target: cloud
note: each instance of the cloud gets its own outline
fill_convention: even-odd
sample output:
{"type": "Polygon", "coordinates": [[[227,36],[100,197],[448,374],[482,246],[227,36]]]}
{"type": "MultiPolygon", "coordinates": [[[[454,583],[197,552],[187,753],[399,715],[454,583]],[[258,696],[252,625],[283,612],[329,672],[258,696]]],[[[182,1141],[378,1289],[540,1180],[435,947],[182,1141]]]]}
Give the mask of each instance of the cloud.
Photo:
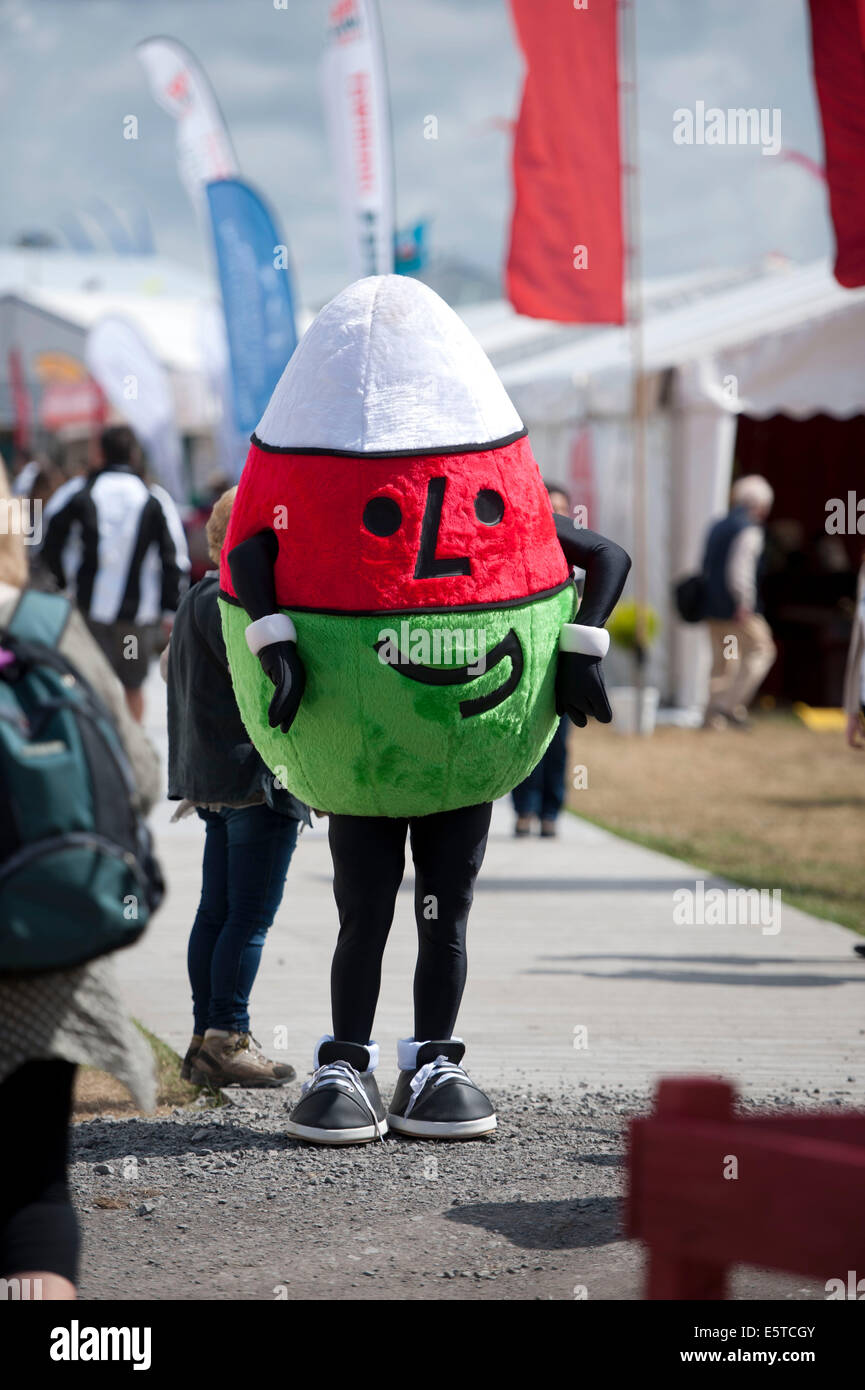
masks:
{"type": "MultiPolygon", "coordinates": [[[[245,174],[262,188],[287,234],[306,300],[319,301],[344,284],[346,269],[335,186],[325,136],[318,75],[327,13],[326,0],[293,0],[287,9],[236,0],[109,0],[4,0],[0,5],[0,116],[6,133],[0,239],[7,240],[27,226],[55,227],[63,212],[100,195],[122,207],[148,206],[160,249],[200,268],[210,256],[176,175],[173,124],[151,99],[133,46],[150,33],[173,33],[194,51],[213,81],[245,174]],[[131,112],[142,122],[139,142],[122,141],[121,118],[131,112]]],[[[644,261],[648,274],[715,264],[745,264],[776,248],[803,259],[829,250],[824,191],[804,173],[747,149],[690,149],[672,144],[672,111],[700,99],[718,106],[780,106],[785,142],[820,159],[821,145],[809,70],[805,7],[781,0],[731,6],[728,0],[642,0],[638,8],[640,119],[644,261]]],[[[505,0],[379,0],[390,76],[398,209],[403,222],[425,213],[433,218],[433,248],[467,257],[491,272],[501,266],[511,198],[509,136],[489,126],[490,118],[516,115],[523,65],[505,0]],[[439,140],[423,140],[424,116],[438,117],[439,140]]]]}

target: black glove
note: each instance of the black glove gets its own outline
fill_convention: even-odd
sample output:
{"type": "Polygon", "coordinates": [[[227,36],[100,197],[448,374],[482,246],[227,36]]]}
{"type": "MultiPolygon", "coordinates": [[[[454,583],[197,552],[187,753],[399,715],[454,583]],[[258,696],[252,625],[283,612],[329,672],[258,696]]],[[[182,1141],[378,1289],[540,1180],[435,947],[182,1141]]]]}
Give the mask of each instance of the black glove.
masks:
{"type": "Polygon", "coordinates": [[[270,726],[274,728],[279,726],[284,734],[288,732],[295,718],[305,687],[305,671],[297,650],[296,643],[290,640],[282,640],[266,645],[259,650],[258,657],[262,668],[275,687],[275,693],[271,701],[268,712],[270,726]]]}
{"type": "Polygon", "coordinates": [[[610,723],[613,718],[605,687],[599,656],[563,651],[559,651],[556,679],[556,710],[559,715],[566,714],[577,727],[585,727],[589,716],[602,723],[610,723]]]}

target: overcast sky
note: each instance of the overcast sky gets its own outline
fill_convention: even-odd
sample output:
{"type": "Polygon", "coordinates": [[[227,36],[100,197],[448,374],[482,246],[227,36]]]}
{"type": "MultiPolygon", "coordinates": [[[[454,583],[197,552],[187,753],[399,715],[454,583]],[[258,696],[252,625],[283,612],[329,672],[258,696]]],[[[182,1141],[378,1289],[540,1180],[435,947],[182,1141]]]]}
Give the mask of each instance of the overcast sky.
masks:
{"type": "MultiPolygon", "coordinates": [[[[203,270],[209,259],[176,172],[173,124],[150,97],[133,45],[150,34],[173,34],[192,49],[209,74],[230,128],[242,172],[268,196],[292,250],[304,301],[318,303],[345,284],[347,267],[325,141],[318,72],[329,0],[290,0],[287,11],[260,0],[0,0],[0,102],[3,153],[0,180],[0,243],[29,228],[56,229],[65,214],[101,196],[130,212],[147,205],[160,251],[203,270]],[[129,113],[140,118],[139,141],[122,139],[122,120],[129,113]]],[[[674,145],[673,111],[695,106],[779,108],[784,148],[823,159],[811,77],[805,0],[638,0],[644,269],[651,274],[754,262],[767,252],[778,251],[800,261],[832,253],[823,185],[803,168],[750,147],[674,145]]],[[[496,274],[502,264],[510,212],[509,136],[493,123],[517,113],[522,69],[506,0],[380,0],[391,88],[399,222],[430,215],[434,251],[466,257],[496,274]],[[423,139],[424,116],[437,115],[439,140],[423,139]]]]}

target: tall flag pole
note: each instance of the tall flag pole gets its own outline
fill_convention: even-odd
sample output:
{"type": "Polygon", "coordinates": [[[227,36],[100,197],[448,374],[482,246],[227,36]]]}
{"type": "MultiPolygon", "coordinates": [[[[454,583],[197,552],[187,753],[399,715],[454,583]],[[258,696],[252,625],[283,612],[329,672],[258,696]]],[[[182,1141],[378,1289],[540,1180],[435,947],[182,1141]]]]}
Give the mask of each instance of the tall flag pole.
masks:
{"type": "Polygon", "coordinates": [[[618,0],[621,11],[621,41],[623,109],[625,133],[627,182],[626,212],[627,224],[627,321],[630,333],[633,393],[632,418],[632,494],[633,514],[632,569],[635,604],[635,646],[637,699],[635,703],[635,734],[643,729],[642,713],[645,684],[645,663],[648,647],[647,619],[648,611],[648,508],[647,491],[648,378],[645,370],[644,315],[640,173],[636,0],[618,0]]]}
{"type": "Polygon", "coordinates": [[[235,178],[210,182],[206,187],[218,266],[229,351],[235,423],[241,436],[252,434],[297,343],[290,266],[285,245],[263,200],[249,185],[235,178]]]}
{"type": "Polygon", "coordinates": [[[507,296],[518,313],[562,322],[628,324],[633,378],[632,453],[633,579],[636,603],[638,728],[645,677],[647,598],[647,381],[644,365],[644,320],[642,288],[635,7],[632,0],[593,0],[591,4],[565,4],[557,0],[509,0],[527,70],[513,148],[514,206],[506,271],[507,296]],[[628,179],[623,222],[623,173],[628,179]],[[622,143],[628,156],[623,166],[622,143]]]}
{"type": "Polygon", "coordinates": [[[180,176],[194,205],[200,209],[204,199],[204,187],[211,181],[236,177],[239,171],[228,130],[209,80],[192,53],[181,42],[169,37],[159,36],[146,39],[137,45],[137,53],[147,76],[154,100],[177,122],[177,154],[180,176]]]}
{"type": "MultiPolygon", "coordinates": [[[[143,41],[137,49],[157,102],[177,120],[178,172],[197,210],[209,219],[219,279],[228,353],[230,401],[223,396],[223,426],[217,439],[226,469],[236,478],[242,465],[246,437],[253,431],[297,343],[291,268],[288,249],[275,224],[274,217],[259,194],[240,178],[231,140],[214,93],[203,69],[186,47],[172,38],[158,37],[143,41]]],[[[212,383],[217,379],[211,358],[209,374],[212,383]]]]}
{"type": "Polygon", "coordinates": [[[836,239],[835,279],[846,289],[865,285],[865,3],[861,0],[810,0],[810,12],[813,71],[823,130],[830,210],[836,239]]]}
{"type": "Polygon", "coordinates": [[[394,271],[395,208],[392,140],[383,39],[376,0],[334,0],[330,9],[326,48],[322,65],[322,83],[328,131],[341,202],[345,238],[352,279],[394,271]]]}
{"type": "Polygon", "coordinates": [[[26,381],[21,359],[21,353],[17,347],[10,347],[8,354],[9,379],[14,412],[14,420],[13,443],[18,453],[23,455],[29,451],[31,439],[32,404],[26,381]]]}
{"type": "Polygon", "coordinates": [[[506,274],[507,294],[517,312],[540,318],[570,322],[623,323],[623,251],[616,0],[598,0],[579,6],[556,0],[510,0],[517,36],[527,66],[513,149],[514,206],[506,274]]]}

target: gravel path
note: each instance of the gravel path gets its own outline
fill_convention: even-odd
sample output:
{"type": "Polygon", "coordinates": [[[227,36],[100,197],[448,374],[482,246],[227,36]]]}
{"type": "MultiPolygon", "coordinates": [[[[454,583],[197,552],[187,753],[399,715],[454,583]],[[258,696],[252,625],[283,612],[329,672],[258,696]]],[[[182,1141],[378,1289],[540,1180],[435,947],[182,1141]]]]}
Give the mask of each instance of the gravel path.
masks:
{"type": "MultiPolygon", "coordinates": [[[[421,1144],[401,1139],[345,1151],[306,1148],[284,1137],[285,1102],[299,1091],[235,1093],[230,1107],[145,1120],[92,1121],[75,1127],[74,1180],[86,1240],[81,1292],[91,1298],[573,1299],[580,1285],[590,1299],[639,1298],[642,1253],[620,1237],[626,1116],[644,1110],[659,1075],[721,1074],[738,1086],[748,1104],[862,1106],[864,1070],[863,965],[852,953],[853,933],[785,906],[777,933],[746,923],[680,925],[673,910],[677,892],[706,878],[702,870],[622,841],[568,815],[556,840],[513,840],[510,808],[499,802],[471,916],[469,982],[458,1022],[471,1074],[498,1102],[500,1127],[495,1137],[470,1144],[421,1144]]],[[[336,922],[325,828],[303,835],[254,989],[253,1027],[269,1055],[304,1068],[330,1017],[329,972],[336,922]]],[[[168,901],[138,945],[117,958],[131,1012],[183,1054],[190,1036],[186,943],[200,888],[201,826],[195,818],[170,825],[171,805],[162,803],[153,820],[169,883],[168,901]]],[[[375,1033],[382,1050],[382,1089],[395,1080],[395,1041],[409,1032],[416,943],[410,870],[402,886],[385,962],[375,1033]]],[[[754,1272],[736,1276],[734,1297],[823,1298],[823,1287],[754,1272]]],[[[150,732],[164,746],[164,690],[154,675],[147,694],[150,732]]]]}
{"type": "MultiPolygon", "coordinates": [[[[556,1299],[632,1299],[640,1297],[641,1252],[620,1235],[625,1120],[648,1105],[645,1094],[580,1089],[578,1095],[539,1091],[516,1087],[500,1105],[498,1134],[476,1143],[419,1144],[392,1136],[383,1143],[340,1150],[306,1147],[284,1137],[285,1104],[298,1096],[299,1082],[278,1092],[234,1092],[228,1106],[172,1113],[156,1119],[92,1120],[74,1126],[72,1181],[85,1241],[80,1294],[89,1299],[556,1299]]],[[[737,1274],[732,1292],[736,1298],[822,1298],[823,1287],[760,1272],[737,1274]]]]}

